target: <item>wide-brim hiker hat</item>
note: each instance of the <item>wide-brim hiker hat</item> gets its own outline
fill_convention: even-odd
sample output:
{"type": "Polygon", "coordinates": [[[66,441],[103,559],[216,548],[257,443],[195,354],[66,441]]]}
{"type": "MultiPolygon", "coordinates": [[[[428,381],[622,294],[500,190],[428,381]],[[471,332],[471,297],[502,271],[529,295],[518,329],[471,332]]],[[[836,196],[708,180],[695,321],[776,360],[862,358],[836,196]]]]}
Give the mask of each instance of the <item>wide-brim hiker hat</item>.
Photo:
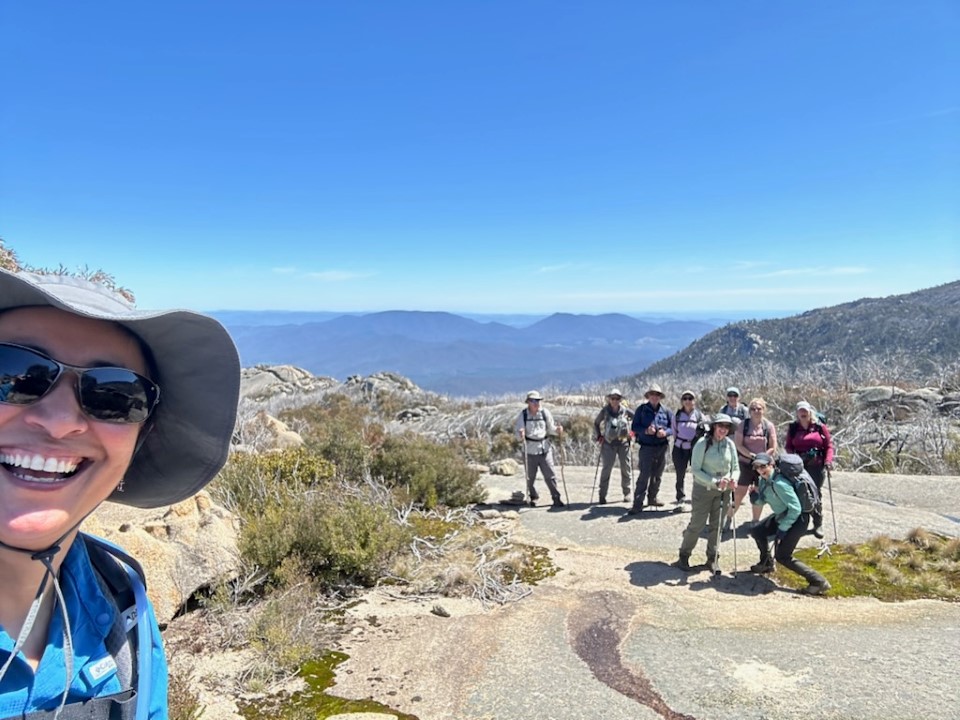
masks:
{"type": "Polygon", "coordinates": [[[237,350],[225,328],[213,318],[187,310],[141,311],[119,294],[103,286],[79,278],[55,274],[13,273],[0,269],[0,311],[33,306],[49,306],[84,317],[116,323],[133,333],[149,350],[158,377],[152,378],[161,389],[160,400],[148,422],[152,424],[123,478],[122,491],[118,489],[107,499],[122,504],[144,508],[166,506],[190,497],[212,480],[226,461],[236,421],[240,379],[240,365],[237,350]]]}
{"type": "Polygon", "coordinates": [[[714,426],[724,424],[732,428],[733,423],[733,419],[728,414],[722,413],[716,413],[711,419],[711,426],[714,426]]]}
{"type": "Polygon", "coordinates": [[[696,401],[696,393],[691,390],[684,390],[681,394],[681,401],[688,397],[696,401]]]}
{"type": "Polygon", "coordinates": [[[656,383],[651,383],[645,392],[644,397],[648,399],[651,394],[658,394],[661,398],[666,397],[660,385],[656,383]]]}
{"type": "Polygon", "coordinates": [[[541,394],[537,391],[531,391],[527,393],[525,400],[528,401],[534,400],[539,401],[543,400],[541,394]]]}
{"type": "Polygon", "coordinates": [[[623,396],[621,392],[618,388],[614,388],[606,395],[607,399],[612,398],[623,399],[623,396]]]}

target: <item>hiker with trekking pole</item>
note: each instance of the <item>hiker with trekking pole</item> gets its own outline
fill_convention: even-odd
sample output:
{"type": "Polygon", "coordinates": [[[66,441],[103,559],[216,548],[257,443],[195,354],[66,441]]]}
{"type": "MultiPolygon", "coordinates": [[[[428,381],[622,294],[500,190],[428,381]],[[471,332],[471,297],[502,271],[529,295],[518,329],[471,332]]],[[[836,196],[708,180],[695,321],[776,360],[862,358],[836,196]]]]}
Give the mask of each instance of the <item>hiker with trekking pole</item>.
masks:
{"type": "MultiPolygon", "coordinates": [[[[599,471],[602,462],[602,469],[599,476],[599,504],[606,504],[610,478],[615,461],[619,461],[623,502],[629,502],[630,498],[631,481],[629,455],[631,440],[631,424],[634,413],[622,405],[622,393],[617,389],[613,389],[606,397],[606,403],[596,417],[594,423],[595,439],[599,444],[598,462],[597,466],[599,471]]],[[[593,488],[589,502],[593,503],[593,488]]],[[[594,484],[596,487],[596,473],[594,484]]]]}
{"type": "Polygon", "coordinates": [[[810,595],[822,595],[830,589],[830,584],[821,574],[794,558],[793,553],[801,537],[806,533],[812,515],[810,508],[814,507],[818,499],[810,488],[812,482],[802,469],[800,458],[791,454],[781,456],[779,460],[780,467],[776,466],[772,457],[766,453],[758,453],[752,461],[760,479],[758,487],[750,491],[751,502],[756,506],[770,505],[772,513],[750,532],[760,551],[760,561],[751,567],[752,572],[760,574],[771,573],[774,569],[774,560],[807,580],[808,586],[800,592],[810,595]],[[795,470],[788,471],[783,468],[788,464],[796,465],[795,470]],[[772,557],[769,545],[772,538],[775,548],[772,557]],[[796,479],[790,479],[792,474],[796,474],[796,479]]]}
{"type": "Polygon", "coordinates": [[[628,515],[638,515],[643,509],[645,496],[649,507],[662,507],[664,503],[659,500],[658,495],[666,462],[666,454],[673,431],[672,413],[661,403],[665,395],[659,384],[651,382],[645,394],[646,402],[637,407],[630,427],[638,444],[638,479],[634,490],[633,503],[628,515]]]}
{"type": "Polygon", "coordinates": [[[712,574],[719,574],[719,546],[722,515],[729,504],[729,498],[738,481],[740,473],[736,447],[729,437],[733,420],[726,414],[719,413],[712,417],[710,432],[694,444],[690,468],[693,475],[691,518],[687,527],[684,531],[678,559],[674,565],[685,572],[692,571],[689,560],[703,528],[708,525],[707,550],[707,567],[712,574]]]}
{"type": "Polygon", "coordinates": [[[551,437],[558,437],[562,435],[563,427],[556,423],[551,412],[541,406],[542,398],[539,392],[532,391],[526,394],[526,406],[519,414],[515,423],[515,430],[522,441],[524,458],[528,504],[534,508],[539,497],[534,484],[538,468],[551,495],[553,507],[564,507],[556,481],[556,473],[554,467],[551,437]]]}
{"type": "MultiPolygon", "coordinates": [[[[801,400],[796,406],[796,420],[788,426],[785,443],[785,452],[799,455],[803,460],[803,466],[815,482],[820,498],[826,472],[831,471],[834,458],[834,446],[829,429],[810,403],[801,400]]],[[[813,525],[813,533],[817,539],[824,539],[822,509],[818,508],[812,515],[813,525]]],[[[831,508],[832,512],[832,487],[828,487],[831,495],[831,508]]]]}

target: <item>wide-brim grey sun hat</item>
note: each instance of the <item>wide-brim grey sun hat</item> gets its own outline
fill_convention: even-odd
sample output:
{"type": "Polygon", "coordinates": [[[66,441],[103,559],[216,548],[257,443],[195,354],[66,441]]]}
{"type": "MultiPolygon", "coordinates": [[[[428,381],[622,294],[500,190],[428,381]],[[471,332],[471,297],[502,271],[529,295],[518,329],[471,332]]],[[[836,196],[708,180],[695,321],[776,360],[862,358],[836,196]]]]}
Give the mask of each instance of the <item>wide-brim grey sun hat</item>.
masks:
{"type": "Polygon", "coordinates": [[[537,391],[531,391],[526,394],[526,401],[534,400],[538,400],[538,401],[542,400],[541,394],[537,391]]]}
{"type": "Polygon", "coordinates": [[[100,285],[67,275],[0,272],[0,311],[29,306],[51,306],[80,316],[117,323],[138,337],[149,350],[157,371],[155,381],[161,389],[160,400],[150,419],[152,425],[123,479],[123,490],[113,492],[110,501],[143,508],[166,506],[190,497],[212,480],[226,461],[235,426],[240,382],[240,364],[236,347],[224,327],[213,318],[188,310],[140,311],[120,295],[100,285]]]}
{"type": "Polygon", "coordinates": [[[651,394],[656,393],[661,397],[665,397],[665,393],[663,391],[661,387],[658,383],[650,383],[644,395],[645,398],[648,398],[651,394]]]}
{"type": "Polygon", "coordinates": [[[615,388],[609,391],[605,398],[613,398],[615,397],[621,399],[623,398],[623,395],[619,388],[615,388]]]}

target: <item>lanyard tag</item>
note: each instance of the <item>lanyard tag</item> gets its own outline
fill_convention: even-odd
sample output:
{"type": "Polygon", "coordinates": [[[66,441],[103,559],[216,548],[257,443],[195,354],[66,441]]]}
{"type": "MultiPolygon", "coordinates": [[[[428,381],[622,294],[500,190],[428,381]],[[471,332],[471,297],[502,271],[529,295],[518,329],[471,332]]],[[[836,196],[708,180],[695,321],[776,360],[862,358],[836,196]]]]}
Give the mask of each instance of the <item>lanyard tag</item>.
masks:
{"type": "Polygon", "coordinates": [[[113,657],[109,655],[100,659],[91,662],[86,665],[80,673],[90,688],[101,684],[106,679],[116,674],[117,670],[117,666],[113,657]]]}

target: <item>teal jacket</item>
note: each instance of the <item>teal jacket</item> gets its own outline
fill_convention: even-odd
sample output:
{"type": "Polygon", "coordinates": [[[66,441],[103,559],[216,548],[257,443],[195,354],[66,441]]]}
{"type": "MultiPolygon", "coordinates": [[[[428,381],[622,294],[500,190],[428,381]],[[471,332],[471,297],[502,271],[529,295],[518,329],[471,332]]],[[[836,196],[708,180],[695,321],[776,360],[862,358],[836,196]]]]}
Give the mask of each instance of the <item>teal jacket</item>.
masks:
{"type": "Polygon", "coordinates": [[[740,471],[737,451],[734,442],[729,438],[725,438],[720,442],[712,442],[708,450],[707,445],[710,435],[700,439],[694,446],[690,465],[694,478],[694,482],[706,488],[719,491],[715,481],[721,478],[730,478],[735,481],[739,479],[740,471]]]}
{"type": "Polygon", "coordinates": [[[776,471],[767,479],[759,477],[758,496],[753,505],[761,506],[768,504],[776,518],[779,529],[786,531],[796,522],[801,513],[801,505],[791,482],[776,471]]]}

